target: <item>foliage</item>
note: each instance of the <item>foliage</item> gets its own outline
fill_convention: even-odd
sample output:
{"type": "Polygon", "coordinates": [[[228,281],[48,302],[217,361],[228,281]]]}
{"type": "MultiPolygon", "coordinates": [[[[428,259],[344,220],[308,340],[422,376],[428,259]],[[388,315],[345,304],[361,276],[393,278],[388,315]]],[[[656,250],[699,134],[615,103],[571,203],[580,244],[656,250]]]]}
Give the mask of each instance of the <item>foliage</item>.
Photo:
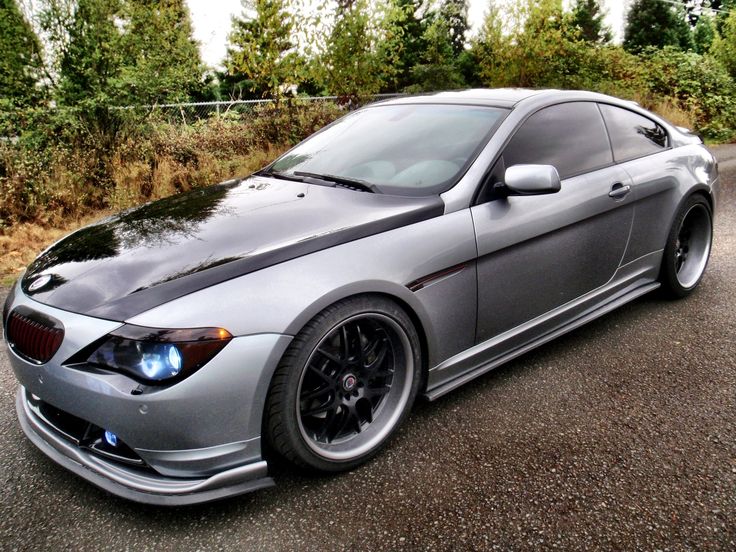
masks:
{"type": "Polygon", "coordinates": [[[48,18],[63,19],[55,24],[67,26],[67,35],[58,37],[59,43],[58,48],[60,57],[59,68],[59,81],[54,98],[62,105],[73,106],[83,102],[89,105],[111,105],[114,99],[111,93],[110,81],[119,75],[122,58],[119,48],[120,33],[114,22],[121,6],[116,0],[78,0],[77,4],[72,12],[70,21],[63,21],[69,14],[65,12],[48,12],[48,18]]]}
{"type": "Polygon", "coordinates": [[[592,43],[607,43],[611,41],[613,37],[611,30],[605,25],[604,20],[606,15],[602,8],[599,0],[577,0],[572,12],[572,24],[578,29],[582,39],[592,43]]]}
{"type": "Polygon", "coordinates": [[[645,52],[644,59],[648,66],[648,84],[651,95],[672,98],[682,109],[691,113],[694,127],[705,135],[718,139],[726,139],[732,135],[736,129],[736,86],[724,68],[715,59],[692,52],[685,53],[671,47],[660,50],[651,48],[645,52]]]}
{"type": "Polygon", "coordinates": [[[292,37],[294,33],[294,19],[287,9],[285,0],[243,0],[244,14],[240,17],[233,19],[233,29],[229,37],[229,45],[226,62],[229,76],[244,76],[251,91],[262,97],[276,98],[280,96],[280,89],[282,85],[298,82],[302,62],[296,48],[296,44],[292,37]],[[247,15],[248,11],[255,12],[247,15]]]}
{"type": "Polygon", "coordinates": [[[424,34],[428,18],[421,12],[423,5],[423,0],[389,0],[393,9],[400,15],[395,18],[399,43],[398,51],[396,83],[397,89],[401,90],[415,83],[411,73],[415,66],[419,64],[426,47],[424,41],[424,34]]]}
{"type": "Polygon", "coordinates": [[[693,37],[694,49],[697,53],[702,54],[708,53],[716,36],[716,29],[713,18],[707,15],[701,15],[698,20],[693,30],[693,37]]]}
{"type": "Polygon", "coordinates": [[[724,24],[728,17],[730,12],[736,7],[736,0],[710,0],[710,7],[720,12],[716,12],[716,25],[718,32],[722,32],[724,24]]]}
{"type": "Polygon", "coordinates": [[[712,44],[712,52],[714,56],[728,71],[732,77],[736,79],[736,6],[733,10],[723,24],[722,31],[717,35],[712,44]]]}
{"type": "Polygon", "coordinates": [[[189,13],[183,0],[44,0],[39,19],[49,50],[49,75],[52,79],[54,100],[62,106],[78,106],[83,103],[96,117],[102,107],[164,103],[185,100],[201,91],[203,69],[199,55],[198,45],[192,37],[193,31],[189,13]]]}
{"type": "Polygon", "coordinates": [[[341,97],[345,102],[358,100],[387,89],[393,89],[398,78],[401,46],[401,23],[406,17],[406,11],[387,3],[372,3],[365,0],[340,0],[336,6],[330,2],[322,5],[314,25],[315,32],[327,38],[321,41],[314,33],[311,37],[314,50],[314,60],[311,66],[313,74],[326,93],[341,97]],[[327,31],[323,33],[320,29],[326,22],[325,13],[332,13],[333,8],[335,15],[327,31]]]}
{"type": "Polygon", "coordinates": [[[570,14],[563,11],[561,0],[526,0],[522,2],[507,1],[502,11],[494,3],[487,15],[479,37],[472,46],[477,56],[481,81],[486,86],[551,87],[568,87],[575,79],[585,47],[576,30],[570,23],[570,14]]]}
{"type": "Polygon", "coordinates": [[[668,46],[673,46],[683,50],[687,50],[693,47],[691,32],[684,13],[684,8],[679,8],[670,4],[665,4],[659,0],[635,0],[628,11],[625,31],[624,46],[628,51],[638,53],[650,46],[661,48],[668,46]]]}
{"type": "Polygon", "coordinates": [[[41,76],[42,61],[40,43],[32,28],[19,9],[16,0],[0,0],[0,88],[3,100],[21,104],[35,103],[40,97],[40,91],[38,87],[41,76]]]}
{"type": "MultiPolygon", "coordinates": [[[[188,189],[247,174],[263,166],[279,153],[330,122],[343,113],[333,105],[320,103],[305,105],[298,104],[259,108],[252,114],[215,118],[187,126],[149,119],[146,130],[118,134],[116,147],[104,158],[87,143],[69,143],[67,139],[39,144],[34,133],[23,133],[16,142],[0,142],[0,229],[26,220],[54,224],[107,208],[121,209],[188,189]],[[103,187],[101,174],[105,174],[103,187]]],[[[44,120],[49,110],[39,110],[33,125],[53,125],[52,121],[44,120]]],[[[56,112],[55,118],[73,120],[75,116],[56,112]]]]}
{"type": "Polygon", "coordinates": [[[124,0],[117,22],[123,29],[119,41],[121,67],[118,77],[111,83],[115,100],[118,105],[138,105],[186,101],[201,89],[203,69],[199,54],[199,46],[193,38],[193,29],[188,9],[183,0],[124,0]]]}
{"type": "Polygon", "coordinates": [[[443,18],[437,17],[430,24],[425,31],[422,38],[425,45],[425,49],[418,63],[414,65],[411,72],[414,84],[405,90],[410,93],[461,88],[465,83],[454,53],[454,47],[448,22],[443,18]]]}
{"type": "Polygon", "coordinates": [[[469,30],[468,17],[468,5],[467,0],[443,0],[437,14],[437,18],[444,21],[445,27],[454,55],[457,56],[464,50],[466,42],[466,36],[469,30]]]}

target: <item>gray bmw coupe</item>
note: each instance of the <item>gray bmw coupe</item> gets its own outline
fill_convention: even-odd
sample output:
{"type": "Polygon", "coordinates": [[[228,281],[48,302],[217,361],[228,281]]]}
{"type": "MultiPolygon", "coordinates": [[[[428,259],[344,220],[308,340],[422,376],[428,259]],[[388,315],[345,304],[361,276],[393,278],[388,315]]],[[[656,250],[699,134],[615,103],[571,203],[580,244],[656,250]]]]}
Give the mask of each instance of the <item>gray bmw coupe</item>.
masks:
{"type": "Polygon", "coordinates": [[[11,290],[2,313],[10,360],[18,380],[17,409],[23,431],[42,452],[81,477],[113,493],[139,502],[174,505],[208,501],[271,485],[266,460],[278,455],[301,468],[325,472],[349,470],[374,456],[404,420],[418,395],[432,400],[527,351],[659,287],[673,297],[685,297],[698,285],[709,258],[718,187],[717,163],[699,138],[626,101],[587,92],[512,90],[471,90],[391,100],[352,112],[300,144],[255,175],[145,205],[77,231],[44,251],[11,290]]]}

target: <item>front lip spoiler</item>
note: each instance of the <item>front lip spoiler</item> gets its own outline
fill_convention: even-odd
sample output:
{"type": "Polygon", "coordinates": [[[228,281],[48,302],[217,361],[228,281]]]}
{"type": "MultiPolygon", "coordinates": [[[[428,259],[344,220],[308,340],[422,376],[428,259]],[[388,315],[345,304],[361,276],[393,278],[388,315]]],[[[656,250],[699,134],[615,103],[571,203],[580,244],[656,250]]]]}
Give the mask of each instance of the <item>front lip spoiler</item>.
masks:
{"type": "Polygon", "coordinates": [[[31,410],[25,398],[25,389],[20,385],[16,397],[16,407],[21,427],[33,444],[54,461],[91,483],[115,495],[140,503],[165,506],[178,506],[208,502],[273,486],[274,480],[267,476],[267,462],[261,461],[223,471],[207,478],[189,479],[170,478],[144,473],[122,465],[112,464],[69,443],[41,421],[31,410]]]}

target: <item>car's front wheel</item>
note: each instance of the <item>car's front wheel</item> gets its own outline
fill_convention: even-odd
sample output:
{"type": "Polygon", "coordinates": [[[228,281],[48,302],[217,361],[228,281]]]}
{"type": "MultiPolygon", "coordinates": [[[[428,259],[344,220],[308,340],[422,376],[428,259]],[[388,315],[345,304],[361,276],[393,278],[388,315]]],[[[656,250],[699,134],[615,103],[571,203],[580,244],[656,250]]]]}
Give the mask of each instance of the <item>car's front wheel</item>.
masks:
{"type": "Polygon", "coordinates": [[[314,470],[329,472],[348,470],[364,462],[376,453],[406,417],[418,392],[421,376],[421,362],[419,338],[410,318],[398,305],[382,297],[360,296],[337,303],[316,316],[294,339],[274,375],[267,400],[264,432],[270,447],[293,464],[314,470]]]}
{"type": "Polygon", "coordinates": [[[710,206],[705,198],[699,195],[694,195],[687,200],[676,216],[664,250],[663,263],[660,276],[660,280],[666,293],[671,296],[678,298],[685,297],[693,291],[700,281],[705,270],[710,254],[712,239],[712,214],[710,206]]]}

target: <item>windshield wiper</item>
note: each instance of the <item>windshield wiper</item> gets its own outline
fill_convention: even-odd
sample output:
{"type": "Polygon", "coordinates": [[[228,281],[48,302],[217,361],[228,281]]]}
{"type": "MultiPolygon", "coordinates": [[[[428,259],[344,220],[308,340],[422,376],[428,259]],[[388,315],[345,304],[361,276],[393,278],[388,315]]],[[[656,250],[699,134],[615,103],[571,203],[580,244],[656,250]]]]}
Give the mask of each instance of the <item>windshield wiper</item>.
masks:
{"type": "Polygon", "coordinates": [[[332,187],[338,186],[360,191],[375,193],[381,193],[379,188],[374,184],[360,180],[328,174],[323,174],[299,171],[291,173],[269,170],[263,170],[253,174],[257,176],[271,177],[290,181],[301,182],[307,182],[307,179],[314,180],[318,180],[332,187]]]}
{"type": "Polygon", "coordinates": [[[380,193],[380,189],[374,184],[361,180],[329,174],[323,174],[299,171],[294,171],[294,175],[308,178],[312,178],[332,183],[339,186],[361,191],[376,193],[380,193]]]}
{"type": "Polygon", "coordinates": [[[262,170],[252,174],[259,176],[270,177],[297,182],[304,182],[304,178],[287,173],[278,171],[268,170],[262,170]]]}

